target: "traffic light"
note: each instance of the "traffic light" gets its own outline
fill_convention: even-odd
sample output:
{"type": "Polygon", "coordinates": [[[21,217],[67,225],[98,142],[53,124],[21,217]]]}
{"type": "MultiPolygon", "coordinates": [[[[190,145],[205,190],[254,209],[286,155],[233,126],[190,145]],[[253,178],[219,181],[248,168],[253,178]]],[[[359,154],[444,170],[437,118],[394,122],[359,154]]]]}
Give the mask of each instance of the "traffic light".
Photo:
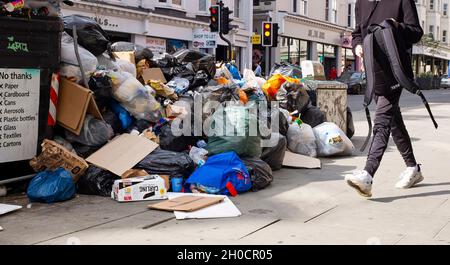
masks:
{"type": "Polygon", "coordinates": [[[234,12],[227,7],[222,7],[221,10],[221,28],[220,32],[226,35],[227,34],[230,32],[233,27],[232,28],[231,21],[232,23],[233,19],[231,19],[231,14],[234,12]]]}
{"type": "Polygon", "coordinates": [[[273,23],[271,22],[263,22],[262,25],[263,31],[262,42],[262,46],[267,47],[272,47],[273,43],[273,23]]]}
{"type": "Polygon", "coordinates": [[[272,47],[278,47],[278,35],[279,27],[278,23],[273,23],[273,31],[272,36],[273,34],[272,41],[272,47]]]}
{"type": "Polygon", "coordinates": [[[220,28],[221,20],[220,21],[221,13],[221,9],[219,5],[214,5],[210,7],[210,26],[211,32],[219,32],[220,28]]]}

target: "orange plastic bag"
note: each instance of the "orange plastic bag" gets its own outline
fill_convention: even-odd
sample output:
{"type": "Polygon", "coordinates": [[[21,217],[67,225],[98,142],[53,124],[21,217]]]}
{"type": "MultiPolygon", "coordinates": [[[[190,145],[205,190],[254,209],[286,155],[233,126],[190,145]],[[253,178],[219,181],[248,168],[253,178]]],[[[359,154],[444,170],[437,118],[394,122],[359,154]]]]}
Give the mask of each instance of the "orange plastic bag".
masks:
{"type": "Polygon", "coordinates": [[[262,90],[263,88],[264,93],[270,98],[268,99],[275,99],[275,97],[278,91],[282,85],[286,82],[298,84],[300,84],[300,79],[291,78],[280,74],[275,74],[264,84],[262,90]]]}
{"type": "Polygon", "coordinates": [[[248,103],[249,99],[248,101],[248,97],[245,91],[241,89],[239,89],[239,95],[241,103],[244,105],[247,103],[248,103]]]}
{"type": "Polygon", "coordinates": [[[217,78],[216,81],[217,81],[219,85],[227,85],[229,82],[229,80],[224,77],[219,77],[221,78],[217,78]]]}

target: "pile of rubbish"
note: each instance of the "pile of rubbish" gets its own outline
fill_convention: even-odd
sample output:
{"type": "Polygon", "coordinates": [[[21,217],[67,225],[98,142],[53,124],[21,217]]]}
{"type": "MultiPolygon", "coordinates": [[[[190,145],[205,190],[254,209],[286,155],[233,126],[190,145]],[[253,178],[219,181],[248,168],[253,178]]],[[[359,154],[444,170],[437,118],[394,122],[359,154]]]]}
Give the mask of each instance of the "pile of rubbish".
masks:
{"type": "Polygon", "coordinates": [[[126,42],[110,43],[107,33],[91,18],[75,15],[64,17],[65,30],[61,40],[61,79],[54,139],[44,141],[41,154],[29,162],[38,174],[29,185],[28,194],[32,201],[51,202],[69,200],[76,192],[89,195],[110,196],[118,201],[151,200],[167,198],[167,191],[235,196],[243,192],[263,190],[273,182],[273,171],[282,169],[286,151],[311,157],[351,155],[354,148],[346,134],[335,124],[326,122],[324,114],[311,101],[308,89],[292,65],[277,66],[268,80],[255,76],[251,70],[245,69],[241,74],[233,64],[216,64],[214,56],[193,50],[182,50],[172,54],[154,54],[150,49],[126,42]]]}

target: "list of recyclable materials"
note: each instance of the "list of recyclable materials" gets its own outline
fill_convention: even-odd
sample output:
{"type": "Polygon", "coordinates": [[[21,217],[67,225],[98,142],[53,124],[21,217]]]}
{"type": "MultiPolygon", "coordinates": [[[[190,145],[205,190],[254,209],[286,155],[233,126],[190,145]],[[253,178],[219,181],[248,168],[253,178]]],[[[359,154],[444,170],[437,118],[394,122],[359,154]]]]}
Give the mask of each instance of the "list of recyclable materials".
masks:
{"type": "Polygon", "coordinates": [[[36,155],[36,150],[38,138],[40,82],[40,69],[4,69],[0,68],[0,163],[25,160],[30,159],[36,155]]]}

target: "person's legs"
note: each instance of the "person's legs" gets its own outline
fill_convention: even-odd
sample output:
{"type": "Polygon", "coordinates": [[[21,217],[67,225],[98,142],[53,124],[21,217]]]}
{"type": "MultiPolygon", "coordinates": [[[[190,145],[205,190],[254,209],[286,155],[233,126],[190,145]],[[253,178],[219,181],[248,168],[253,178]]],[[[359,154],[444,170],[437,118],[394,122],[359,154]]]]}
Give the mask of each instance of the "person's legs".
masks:
{"type": "Polygon", "coordinates": [[[388,145],[389,139],[391,132],[391,126],[396,115],[396,111],[398,110],[398,103],[400,94],[395,94],[388,97],[382,96],[378,96],[376,101],[377,103],[375,120],[374,121],[373,136],[372,143],[370,147],[366,164],[365,169],[373,178],[378,169],[383,156],[386,149],[388,145]]]}
{"type": "Polygon", "coordinates": [[[400,108],[397,104],[397,109],[393,118],[391,125],[392,136],[395,143],[404,160],[407,167],[413,167],[418,166],[413,152],[413,149],[410,137],[403,120],[400,108]]]}

